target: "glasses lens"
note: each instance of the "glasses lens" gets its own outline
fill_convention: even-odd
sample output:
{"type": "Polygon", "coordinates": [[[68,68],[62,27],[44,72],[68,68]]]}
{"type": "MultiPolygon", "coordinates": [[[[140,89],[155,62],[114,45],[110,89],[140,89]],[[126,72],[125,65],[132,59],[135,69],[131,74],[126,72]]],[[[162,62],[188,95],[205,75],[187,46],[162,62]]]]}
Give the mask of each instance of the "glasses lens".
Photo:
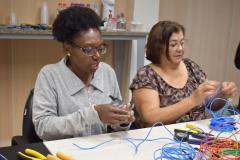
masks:
{"type": "Polygon", "coordinates": [[[93,55],[94,53],[94,51],[95,49],[91,47],[83,47],[82,50],[85,54],[89,55],[93,55]]]}
{"type": "Polygon", "coordinates": [[[104,45],[102,45],[97,48],[98,53],[103,54],[105,54],[107,51],[107,47],[104,45]]]}
{"type": "Polygon", "coordinates": [[[92,56],[98,52],[100,54],[106,54],[107,50],[107,45],[105,44],[103,44],[97,47],[93,47],[89,46],[90,47],[81,47],[76,44],[73,42],[72,43],[73,45],[78,48],[82,50],[83,53],[89,56],[92,56]]]}

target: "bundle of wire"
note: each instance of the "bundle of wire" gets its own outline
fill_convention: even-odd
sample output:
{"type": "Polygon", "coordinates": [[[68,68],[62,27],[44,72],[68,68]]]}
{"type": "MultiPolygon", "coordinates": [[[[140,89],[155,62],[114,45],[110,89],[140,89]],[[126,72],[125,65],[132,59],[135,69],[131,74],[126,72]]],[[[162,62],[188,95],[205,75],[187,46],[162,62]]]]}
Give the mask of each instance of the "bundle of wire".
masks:
{"type": "MultiPolygon", "coordinates": [[[[185,142],[180,141],[176,141],[172,139],[166,138],[162,138],[149,139],[150,134],[153,128],[154,127],[160,124],[162,126],[174,137],[173,133],[170,132],[161,122],[157,122],[150,128],[145,138],[135,138],[127,137],[119,139],[111,139],[91,147],[82,147],[74,143],[73,145],[78,148],[82,150],[88,150],[95,149],[113,141],[118,140],[123,140],[129,142],[133,146],[135,150],[136,155],[140,146],[145,142],[153,141],[157,141],[165,139],[169,140],[170,142],[166,144],[161,148],[155,150],[153,154],[153,159],[156,160],[168,159],[175,160],[175,159],[180,160],[192,160],[197,158],[200,159],[208,159],[208,157],[216,157],[213,159],[221,159],[230,160],[240,159],[240,152],[238,149],[238,142],[224,138],[218,138],[214,140],[203,139],[198,153],[192,146],[185,142]],[[232,159],[228,156],[234,156],[234,158],[232,159]]],[[[238,114],[235,108],[232,104],[230,99],[225,100],[221,98],[216,98],[217,92],[215,96],[209,97],[205,104],[206,109],[212,117],[210,128],[213,130],[226,131],[231,131],[235,129],[235,124],[236,122],[234,118],[228,117],[221,117],[223,112],[230,110],[233,114],[238,114]],[[219,110],[215,112],[211,110],[213,103],[218,100],[225,101],[225,105],[219,110]],[[232,109],[228,108],[232,107],[232,109]]],[[[204,133],[203,129],[201,133],[204,133]]]]}
{"type": "MultiPolygon", "coordinates": [[[[240,158],[240,149],[239,151],[240,142],[238,142],[238,140],[236,136],[240,130],[236,131],[233,131],[231,135],[230,136],[226,138],[220,137],[221,134],[225,132],[220,132],[215,139],[207,141],[202,141],[201,145],[200,143],[200,147],[199,151],[204,153],[207,158],[207,159],[222,160],[239,160],[240,158]],[[233,140],[232,138],[233,136],[233,140]]],[[[210,134],[213,130],[213,129],[208,133],[210,134]]],[[[239,124],[240,124],[239,122],[233,122],[239,124]]]]}
{"type": "Polygon", "coordinates": [[[230,117],[220,117],[218,118],[214,118],[210,120],[210,124],[209,128],[217,131],[232,131],[236,129],[235,125],[235,121],[236,122],[234,118],[230,117]],[[218,126],[220,127],[217,127],[218,126]]]}
{"type": "Polygon", "coordinates": [[[218,117],[222,117],[222,116],[225,112],[229,112],[236,115],[237,113],[238,115],[238,113],[232,102],[232,99],[230,98],[225,99],[223,98],[219,98],[219,96],[221,93],[222,89],[222,85],[220,84],[219,84],[215,92],[212,96],[208,96],[205,100],[203,104],[204,105],[206,110],[211,116],[211,117],[215,118],[218,117]],[[213,111],[212,108],[213,105],[216,101],[224,103],[224,106],[220,107],[222,108],[216,111],[213,111]]]}
{"type": "Polygon", "coordinates": [[[153,156],[154,160],[170,159],[172,160],[176,159],[177,160],[191,160],[195,158],[197,153],[195,149],[190,145],[188,143],[180,142],[172,142],[174,143],[169,143],[164,145],[161,149],[158,149],[154,151],[154,155],[153,156]]]}
{"type": "Polygon", "coordinates": [[[235,124],[234,122],[239,121],[239,120],[240,119],[236,120],[232,117],[224,117],[224,113],[228,113],[227,112],[231,113],[235,115],[238,115],[238,113],[236,110],[236,109],[233,104],[231,99],[216,98],[216,95],[212,97],[207,99],[209,101],[205,101],[205,107],[206,111],[210,114],[212,118],[210,122],[210,129],[213,129],[217,131],[231,131],[235,129],[236,129],[235,124]],[[212,110],[212,106],[216,101],[220,101],[224,102],[224,106],[220,109],[216,111],[214,111],[212,110]],[[219,124],[223,124],[224,125],[219,125],[219,124]],[[218,126],[220,127],[215,127],[218,126]]]}
{"type": "Polygon", "coordinates": [[[235,106],[233,105],[232,100],[233,99],[227,98],[229,99],[219,98],[214,97],[216,98],[209,98],[211,99],[207,98],[207,99],[204,103],[206,111],[211,115],[211,117],[215,118],[217,117],[221,117],[226,113],[237,115],[238,113],[235,106]],[[224,106],[220,107],[222,108],[216,111],[213,111],[212,107],[213,105],[216,101],[222,101],[223,104],[224,102],[224,106]]]}

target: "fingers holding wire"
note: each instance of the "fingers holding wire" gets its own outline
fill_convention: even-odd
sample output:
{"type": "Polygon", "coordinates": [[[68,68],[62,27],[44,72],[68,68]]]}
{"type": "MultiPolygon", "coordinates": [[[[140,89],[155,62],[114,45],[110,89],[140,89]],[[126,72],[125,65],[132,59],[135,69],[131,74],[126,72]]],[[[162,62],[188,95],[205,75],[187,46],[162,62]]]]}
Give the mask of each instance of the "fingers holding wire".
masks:
{"type": "Polygon", "coordinates": [[[237,93],[237,89],[238,91],[237,85],[233,82],[223,82],[222,85],[223,86],[222,89],[222,95],[226,98],[235,96],[237,93]]]}

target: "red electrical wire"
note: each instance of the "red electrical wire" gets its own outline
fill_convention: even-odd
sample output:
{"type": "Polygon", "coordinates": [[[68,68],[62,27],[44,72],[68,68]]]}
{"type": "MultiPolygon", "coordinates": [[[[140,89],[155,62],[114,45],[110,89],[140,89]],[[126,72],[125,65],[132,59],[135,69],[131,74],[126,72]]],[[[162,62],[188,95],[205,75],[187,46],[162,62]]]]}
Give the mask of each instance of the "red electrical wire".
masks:
{"type": "MultiPolygon", "coordinates": [[[[236,135],[236,134],[240,132],[240,130],[239,130],[235,132],[230,136],[226,138],[222,137],[217,137],[214,139],[209,140],[203,139],[200,145],[199,151],[203,153],[204,153],[204,157],[202,156],[201,155],[201,159],[208,158],[206,159],[213,160],[240,160],[240,143],[237,139],[235,140],[234,140],[230,138],[236,135]]],[[[211,132],[220,126],[227,123],[228,122],[223,122],[225,123],[220,124],[211,130],[210,130],[209,134],[211,134],[211,132]]],[[[234,124],[240,124],[239,122],[234,122],[234,124]]],[[[220,132],[219,136],[221,134],[220,132]]]]}

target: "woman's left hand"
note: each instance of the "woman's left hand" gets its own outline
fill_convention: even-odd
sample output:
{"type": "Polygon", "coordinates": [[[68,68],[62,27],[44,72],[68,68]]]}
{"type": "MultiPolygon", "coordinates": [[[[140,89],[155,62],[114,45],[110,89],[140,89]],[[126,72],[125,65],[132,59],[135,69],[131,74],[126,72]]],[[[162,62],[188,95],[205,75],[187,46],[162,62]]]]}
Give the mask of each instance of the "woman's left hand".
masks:
{"type": "Polygon", "coordinates": [[[237,87],[235,83],[233,82],[223,82],[222,84],[222,88],[221,95],[225,98],[232,97],[236,95],[237,93],[237,87]]]}
{"type": "Polygon", "coordinates": [[[120,108],[128,112],[128,117],[129,115],[127,122],[127,123],[131,123],[135,121],[134,111],[133,110],[133,106],[130,104],[123,104],[125,105],[120,105],[120,108]]]}

